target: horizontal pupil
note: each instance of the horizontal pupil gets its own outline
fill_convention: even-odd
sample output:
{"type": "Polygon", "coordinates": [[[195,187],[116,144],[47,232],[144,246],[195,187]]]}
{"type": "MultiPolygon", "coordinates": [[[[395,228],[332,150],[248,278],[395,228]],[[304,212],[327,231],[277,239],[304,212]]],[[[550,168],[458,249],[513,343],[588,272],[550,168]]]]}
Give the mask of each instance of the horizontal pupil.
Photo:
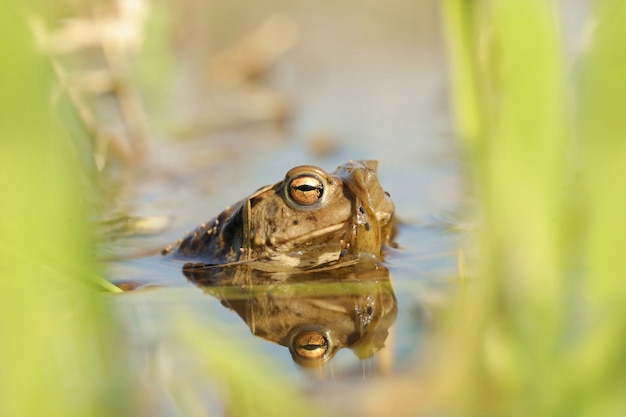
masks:
{"type": "Polygon", "coordinates": [[[321,190],[321,187],[316,187],[306,184],[295,187],[300,191],[304,191],[302,192],[317,190],[321,190]]]}
{"type": "Polygon", "coordinates": [[[312,351],[324,348],[324,346],[323,345],[315,344],[309,344],[301,346],[301,348],[307,350],[312,351]]]}
{"type": "Polygon", "coordinates": [[[314,191],[318,192],[316,194],[317,198],[321,198],[321,197],[323,193],[323,187],[322,185],[314,186],[307,184],[303,184],[296,187],[295,188],[299,191],[303,193],[308,193],[314,191]]]}

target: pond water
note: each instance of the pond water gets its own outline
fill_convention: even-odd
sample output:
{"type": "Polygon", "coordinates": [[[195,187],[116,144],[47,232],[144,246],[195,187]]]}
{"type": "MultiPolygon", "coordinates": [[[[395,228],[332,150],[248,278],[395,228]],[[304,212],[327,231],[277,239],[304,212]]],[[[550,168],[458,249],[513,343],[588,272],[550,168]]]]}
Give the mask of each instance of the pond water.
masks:
{"type": "MultiPolygon", "coordinates": [[[[454,289],[457,272],[458,238],[440,218],[459,210],[461,191],[460,167],[453,138],[447,96],[444,47],[439,31],[437,8],[430,2],[397,2],[397,8],[367,4],[359,11],[346,6],[329,7],[324,11],[299,4],[289,11],[298,29],[298,41],[274,65],[263,87],[286,98],[288,116],[282,121],[237,124],[230,128],[192,130],[184,139],[167,137],[154,139],[146,165],[121,191],[117,210],[135,217],[168,221],[168,227],[155,234],[115,238],[109,248],[111,253],[131,258],[109,262],[109,278],[114,281],[137,281],[146,284],[143,289],[116,296],[115,302],[128,325],[138,353],[154,359],[176,325],[176,311],[184,309],[218,327],[223,337],[232,338],[243,352],[249,352],[261,361],[272,360],[294,384],[306,389],[321,380],[345,384],[338,392],[357,390],[383,374],[391,382],[416,361],[420,351],[420,336],[434,313],[454,289]],[[287,347],[251,335],[253,326],[241,319],[251,304],[241,304],[241,294],[229,295],[197,286],[183,274],[181,263],[155,253],[227,207],[262,186],[281,180],[289,169],[298,165],[317,165],[330,172],[348,160],[374,159],[379,161],[378,176],[383,187],[390,193],[395,204],[398,222],[397,247],[386,254],[383,271],[372,291],[397,307],[392,322],[383,324],[390,331],[383,348],[370,359],[361,360],[349,349],[342,349],[316,372],[295,364],[287,347]],[[380,282],[386,282],[387,269],[390,287],[380,288],[380,282]],[[152,249],[152,256],[138,255],[152,249]]],[[[193,88],[199,81],[183,70],[175,108],[170,116],[174,124],[197,120],[212,108],[200,87],[193,88]]],[[[179,358],[176,367],[166,370],[172,381],[189,377],[194,368],[179,358]]],[[[326,310],[333,311],[331,304],[363,305],[352,293],[324,304],[326,310]]],[[[178,415],[166,398],[158,398],[155,415],[178,415]]],[[[161,362],[146,359],[146,379],[161,362]]],[[[289,309],[288,297],[276,295],[276,305],[289,309]]],[[[256,334],[263,332],[257,318],[256,334]]],[[[314,312],[318,319],[327,313],[314,312]]],[[[331,395],[336,389],[324,388],[331,395]]]]}

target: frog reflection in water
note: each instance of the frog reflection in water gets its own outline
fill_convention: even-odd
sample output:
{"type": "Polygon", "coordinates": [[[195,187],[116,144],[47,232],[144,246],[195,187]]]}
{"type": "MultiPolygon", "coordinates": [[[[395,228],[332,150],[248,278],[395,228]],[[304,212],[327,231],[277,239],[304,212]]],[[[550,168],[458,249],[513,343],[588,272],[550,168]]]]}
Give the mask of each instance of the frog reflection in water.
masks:
{"type": "Polygon", "coordinates": [[[348,268],[310,273],[291,274],[288,279],[277,281],[262,271],[238,280],[249,284],[233,284],[232,276],[241,273],[241,268],[250,273],[250,267],[225,267],[215,274],[209,269],[195,268],[184,270],[184,274],[207,293],[219,299],[224,306],[233,310],[245,321],[253,334],[265,339],[288,347],[294,361],[304,367],[318,367],[330,360],[339,349],[349,347],[361,360],[370,357],[382,348],[388,335],[388,330],[395,320],[397,312],[396,300],[390,283],[387,269],[380,266],[369,270],[353,271],[360,268],[348,268]]]}
{"type": "Polygon", "coordinates": [[[377,177],[377,161],[363,161],[351,161],[341,166],[331,175],[315,166],[299,166],[288,171],[283,181],[261,188],[250,196],[238,202],[207,223],[201,225],[191,233],[162,252],[176,259],[198,262],[206,265],[247,264],[258,270],[277,272],[291,272],[323,268],[334,268],[354,264],[363,259],[381,261],[381,249],[390,239],[394,206],[388,194],[382,188],[377,177]]]}
{"type": "Polygon", "coordinates": [[[217,216],[162,252],[175,259],[186,260],[183,271],[188,278],[241,316],[255,335],[289,347],[292,356],[297,363],[307,366],[319,365],[331,358],[338,349],[350,346],[360,358],[369,357],[382,347],[396,315],[396,300],[389,282],[388,271],[381,265],[383,248],[391,238],[394,204],[377,179],[377,161],[349,161],[330,174],[315,166],[299,166],[288,171],[283,181],[264,187],[225,210],[217,216]]]}

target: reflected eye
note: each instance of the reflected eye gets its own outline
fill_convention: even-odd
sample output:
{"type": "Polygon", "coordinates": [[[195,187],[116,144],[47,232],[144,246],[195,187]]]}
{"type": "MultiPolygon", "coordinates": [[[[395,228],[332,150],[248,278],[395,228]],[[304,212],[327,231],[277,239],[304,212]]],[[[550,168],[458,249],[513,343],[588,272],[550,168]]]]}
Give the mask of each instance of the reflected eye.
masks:
{"type": "Polygon", "coordinates": [[[311,325],[304,325],[293,328],[288,337],[288,346],[293,359],[297,363],[302,366],[309,367],[317,367],[332,358],[337,350],[338,345],[334,342],[329,329],[325,329],[319,326],[311,325]]]}
{"type": "Polygon", "coordinates": [[[303,175],[295,178],[289,183],[288,190],[288,194],[292,201],[300,205],[308,206],[317,203],[322,197],[324,193],[324,186],[320,178],[314,175],[309,174],[307,175],[303,175]]]}
{"type": "Polygon", "coordinates": [[[295,336],[293,341],[292,350],[301,358],[307,360],[318,360],[323,358],[329,350],[329,341],[325,335],[317,331],[305,331],[295,336]]]}

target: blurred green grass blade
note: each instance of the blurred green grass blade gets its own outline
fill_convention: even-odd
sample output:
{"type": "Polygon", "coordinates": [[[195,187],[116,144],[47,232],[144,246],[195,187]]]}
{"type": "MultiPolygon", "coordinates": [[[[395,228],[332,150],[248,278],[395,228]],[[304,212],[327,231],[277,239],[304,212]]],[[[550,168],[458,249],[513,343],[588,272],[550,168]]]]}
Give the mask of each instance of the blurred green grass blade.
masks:
{"type": "Polygon", "coordinates": [[[492,91],[491,96],[497,103],[489,113],[491,129],[484,199],[488,217],[489,226],[502,246],[498,245],[508,258],[510,272],[516,275],[506,279],[512,282],[524,278],[518,285],[528,284],[530,290],[540,288],[551,297],[559,293],[544,286],[560,281],[552,269],[558,267],[559,219],[557,214],[560,210],[564,148],[564,98],[562,54],[556,21],[548,1],[523,1],[492,1],[492,45],[491,68],[487,73],[492,91]]]}
{"type": "MultiPolygon", "coordinates": [[[[626,180],[626,85],[623,74],[626,67],[626,2],[610,0],[593,2],[595,14],[585,52],[580,58],[574,94],[577,99],[577,113],[569,115],[571,130],[564,128],[569,109],[565,99],[563,57],[552,3],[540,1],[454,1],[461,18],[447,10],[448,25],[469,25],[486,47],[460,70],[475,72],[464,77],[475,82],[478,93],[479,119],[484,121],[484,149],[473,143],[475,181],[486,217],[478,236],[480,251],[474,266],[477,280],[470,303],[466,301],[462,325],[447,335],[439,384],[440,404],[447,404],[452,395],[455,415],[622,415],[626,407],[626,360],[623,353],[626,349],[626,313],[624,309],[626,265],[622,259],[626,241],[626,196],[622,191],[626,180]],[[580,181],[564,180],[564,176],[578,169],[580,181]],[[571,152],[565,138],[575,139],[578,153],[571,152]],[[571,190],[565,184],[575,184],[571,190]]],[[[468,34],[462,27],[448,32],[448,37],[468,34]]],[[[456,93],[457,107],[462,107],[463,93],[456,93]]]]}
{"type": "Polygon", "coordinates": [[[626,196],[623,192],[626,176],[626,84],[623,79],[626,66],[626,28],[623,24],[626,13],[626,3],[621,1],[599,1],[596,20],[589,40],[582,71],[580,106],[580,128],[585,171],[585,187],[589,226],[588,248],[590,269],[587,289],[590,300],[599,299],[603,302],[608,299],[621,300],[626,296],[626,286],[620,286],[621,292],[615,293],[615,283],[626,269],[626,265],[623,261],[626,244],[626,223],[624,219],[626,196]]]}
{"type": "Polygon", "coordinates": [[[562,172],[564,149],[564,74],[558,29],[550,2],[532,1],[489,1],[491,41],[486,76],[489,92],[484,94],[496,103],[484,104],[489,124],[488,147],[485,151],[485,176],[479,187],[485,193],[481,196],[486,214],[481,243],[482,248],[480,274],[487,282],[481,284],[482,293],[477,302],[486,304],[484,322],[477,331],[484,332],[478,343],[483,344],[482,358],[486,381],[493,391],[482,394],[507,399],[500,406],[509,413],[524,403],[522,415],[535,415],[550,408],[549,394],[559,382],[554,379],[554,366],[562,338],[565,305],[561,245],[562,172]]]}
{"type": "Polygon", "coordinates": [[[479,65],[475,58],[477,53],[477,43],[476,22],[472,15],[473,8],[470,2],[463,0],[442,0],[441,5],[443,18],[443,27],[446,36],[449,65],[449,74],[452,87],[451,93],[458,136],[465,146],[471,150],[477,147],[483,135],[483,129],[479,105],[479,65]]]}
{"type": "MultiPolygon", "coordinates": [[[[562,267],[562,191],[565,141],[564,74],[559,32],[551,2],[506,0],[453,2],[463,17],[444,12],[448,26],[461,25],[474,28],[470,34],[463,28],[457,29],[458,36],[473,36],[474,40],[462,39],[456,42],[480,42],[482,49],[468,52],[452,49],[451,54],[465,54],[450,62],[471,61],[457,70],[471,72],[463,78],[475,83],[474,87],[460,86],[467,91],[476,91],[477,112],[483,138],[470,144],[470,154],[476,155],[473,180],[485,214],[478,236],[479,251],[473,274],[479,279],[472,291],[473,297],[462,314],[464,326],[448,335],[444,369],[440,381],[444,395],[453,395],[457,400],[448,403],[461,415],[550,415],[548,411],[557,408],[549,395],[560,383],[554,368],[562,341],[566,301],[564,297],[565,278],[562,267]]],[[[456,91],[456,101],[470,94],[456,91]]],[[[464,103],[457,102],[457,107],[471,114],[464,103]]]]}
{"type": "Polygon", "coordinates": [[[626,297],[624,250],[626,246],[626,195],[623,188],[626,183],[626,84],[623,79],[626,66],[626,3],[618,0],[595,1],[596,18],[590,22],[593,26],[582,63],[578,122],[581,142],[584,190],[582,189],[584,212],[582,217],[586,268],[581,294],[581,303],[586,312],[577,346],[568,359],[576,366],[578,405],[588,415],[623,415],[626,405],[623,394],[626,390],[626,361],[623,354],[626,349],[626,312],[623,301],[626,297]]]}
{"type": "Polygon", "coordinates": [[[84,271],[82,272],[84,279],[91,281],[94,285],[94,289],[96,290],[114,293],[123,293],[124,291],[119,287],[109,281],[103,277],[91,271],[84,271]]]}
{"type": "Polygon", "coordinates": [[[100,297],[87,278],[99,269],[93,264],[86,208],[81,199],[82,182],[77,180],[83,175],[68,142],[52,119],[49,104],[51,73],[45,59],[34,50],[34,44],[23,15],[7,4],[0,14],[0,56],[3,64],[0,70],[0,215],[0,274],[2,282],[0,305],[0,415],[16,417],[27,416],[99,416],[122,415],[128,411],[123,386],[115,376],[124,373],[109,366],[116,360],[107,343],[114,334],[109,315],[100,297]]]}

